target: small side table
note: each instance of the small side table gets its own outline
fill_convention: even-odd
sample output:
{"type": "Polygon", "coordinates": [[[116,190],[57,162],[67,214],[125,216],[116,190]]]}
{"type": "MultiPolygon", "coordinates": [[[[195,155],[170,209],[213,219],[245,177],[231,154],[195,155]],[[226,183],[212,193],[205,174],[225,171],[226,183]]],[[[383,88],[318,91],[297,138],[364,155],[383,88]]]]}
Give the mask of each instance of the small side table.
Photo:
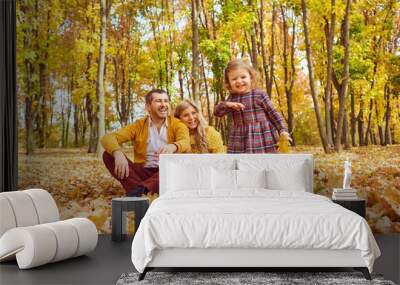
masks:
{"type": "Polygon", "coordinates": [[[123,241],[126,237],[126,212],[134,211],[135,215],[135,231],[136,231],[149,206],[149,199],[145,197],[123,197],[119,198],[112,198],[112,241],[123,241]]]}
{"type": "Polygon", "coordinates": [[[365,218],[366,214],[366,201],[362,199],[357,199],[359,200],[331,200],[335,203],[340,205],[345,208],[358,214],[364,218],[365,218]]]}

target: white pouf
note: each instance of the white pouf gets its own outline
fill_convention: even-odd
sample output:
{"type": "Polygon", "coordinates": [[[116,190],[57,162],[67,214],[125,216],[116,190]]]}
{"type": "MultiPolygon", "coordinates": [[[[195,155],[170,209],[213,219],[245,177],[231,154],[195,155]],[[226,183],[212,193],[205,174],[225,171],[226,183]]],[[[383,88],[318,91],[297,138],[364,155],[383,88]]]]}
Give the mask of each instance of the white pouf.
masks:
{"type": "Polygon", "coordinates": [[[97,230],[93,222],[85,218],[75,218],[63,221],[59,221],[59,213],[55,201],[47,191],[40,189],[29,189],[31,190],[8,192],[0,193],[0,212],[1,216],[0,229],[0,261],[4,261],[16,258],[18,265],[20,269],[26,269],[78,256],[83,255],[95,249],[98,239],[98,235],[97,230]]]}

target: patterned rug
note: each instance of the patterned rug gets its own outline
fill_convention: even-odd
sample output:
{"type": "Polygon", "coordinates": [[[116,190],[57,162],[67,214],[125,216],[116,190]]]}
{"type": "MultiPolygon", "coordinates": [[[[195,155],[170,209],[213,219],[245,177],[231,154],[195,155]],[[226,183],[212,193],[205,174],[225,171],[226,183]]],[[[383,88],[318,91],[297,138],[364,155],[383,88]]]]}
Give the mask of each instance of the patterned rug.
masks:
{"type": "Polygon", "coordinates": [[[384,280],[382,276],[378,275],[372,275],[373,281],[366,280],[361,272],[148,272],[144,280],[138,281],[139,273],[134,273],[122,274],[116,284],[119,285],[140,285],[153,284],[162,285],[166,284],[177,285],[195,284],[232,285],[256,284],[279,285],[318,284],[339,285],[356,285],[360,284],[377,285],[396,285],[392,281],[384,280]]]}

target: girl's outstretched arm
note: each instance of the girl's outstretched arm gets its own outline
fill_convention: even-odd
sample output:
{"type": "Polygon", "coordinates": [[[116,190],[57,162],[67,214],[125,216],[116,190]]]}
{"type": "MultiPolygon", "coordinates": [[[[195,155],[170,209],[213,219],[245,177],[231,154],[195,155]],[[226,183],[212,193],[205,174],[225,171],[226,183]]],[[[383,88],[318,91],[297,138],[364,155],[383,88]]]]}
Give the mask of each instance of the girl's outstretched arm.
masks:
{"type": "Polygon", "coordinates": [[[279,132],[280,133],[284,132],[288,132],[288,131],[284,123],[284,121],[280,114],[277,112],[273,106],[271,101],[268,96],[265,92],[261,92],[262,104],[263,107],[269,119],[273,125],[279,132]]]}
{"type": "Polygon", "coordinates": [[[227,105],[226,107],[226,101],[220,101],[215,107],[214,111],[214,115],[218,117],[221,117],[231,112],[232,112],[232,108],[231,110],[227,105]]]}

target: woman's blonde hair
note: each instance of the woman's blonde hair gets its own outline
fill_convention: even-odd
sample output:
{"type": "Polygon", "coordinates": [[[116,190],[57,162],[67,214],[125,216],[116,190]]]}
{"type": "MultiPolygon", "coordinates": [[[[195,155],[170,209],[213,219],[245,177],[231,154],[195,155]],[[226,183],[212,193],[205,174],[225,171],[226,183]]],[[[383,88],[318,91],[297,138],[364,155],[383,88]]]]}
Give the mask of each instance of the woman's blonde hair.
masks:
{"type": "Polygon", "coordinates": [[[174,116],[175,117],[179,119],[183,111],[184,111],[191,106],[195,109],[198,114],[198,119],[199,123],[194,133],[195,145],[196,149],[197,149],[202,153],[208,153],[208,146],[206,138],[206,130],[208,126],[207,122],[203,116],[201,111],[199,107],[194,103],[192,101],[185,99],[187,100],[182,101],[175,109],[174,116]]]}
{"type": "Polygon", "coordinates": [[[231,88],[229,80],[229,73],[233,70],[240,69],[238,68],[245,69],[250,74],[251,80],[251,85],[252,89],[258,88],[259,82],[259,76],[257,70],[249,63],[243,60],[237,59],[230,61],[224,71],[224,79],[225,87],[229,90],[231,90],[231,88]]]}

